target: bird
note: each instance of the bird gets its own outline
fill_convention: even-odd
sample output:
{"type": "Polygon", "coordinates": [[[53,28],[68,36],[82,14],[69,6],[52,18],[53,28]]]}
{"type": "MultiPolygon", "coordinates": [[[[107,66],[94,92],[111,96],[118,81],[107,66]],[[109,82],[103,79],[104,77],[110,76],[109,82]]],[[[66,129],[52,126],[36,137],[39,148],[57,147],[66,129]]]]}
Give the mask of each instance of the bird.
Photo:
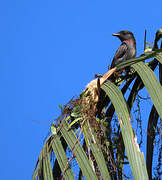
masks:
{"type": "Polygon", "coordinates": [[[121,31],[117,33],[111,34],[114,36],[118,37],[121,41],[122,42],[118,49],[117,50],[112,61],[111,65],[111,69],[115,67],[120,63],[128,60],[129,59],[134,58],[136,55],[136,41],[132,32],[124,30],[121,31]]]}

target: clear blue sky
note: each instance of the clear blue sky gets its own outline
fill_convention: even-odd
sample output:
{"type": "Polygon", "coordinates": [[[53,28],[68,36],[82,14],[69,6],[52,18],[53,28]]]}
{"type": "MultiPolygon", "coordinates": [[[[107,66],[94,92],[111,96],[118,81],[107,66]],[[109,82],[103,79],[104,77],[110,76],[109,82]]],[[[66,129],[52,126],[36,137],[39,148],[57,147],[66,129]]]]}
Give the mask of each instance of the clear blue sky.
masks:
{"type": "Polygon", "coordinates": [[[121,30],[131,30],[135,35],[137,42],[138,56],[143,50],[144,29],[148,29],[148,40],[152,42],[156,30],[162,26],[161,21],[161,12],[162,0],[152,1],[132,1],[128,0],[122,1],[100,0],[48,0],[44,1],[40,0],[5,0],[0,2],[0,84],[0,118],[1,122],[0,131],[0,152],[1,156],[0,171],[0,178],[5,180],[12,179],[18,180],[21,179],[26,180],[31,179],[32,173],[41,148],[43,145],[43,140],[48,132],[50,122],[58,116],[60,111],[58,105],[67,103],[73,95],[79,95],[89,81],[93,79],[95,73],[105,73],[120,42],[117,38],[111,36],[115,33],[121,30]],[[43,121],[45,124],[32,121],[33,120],[43,121]]]}

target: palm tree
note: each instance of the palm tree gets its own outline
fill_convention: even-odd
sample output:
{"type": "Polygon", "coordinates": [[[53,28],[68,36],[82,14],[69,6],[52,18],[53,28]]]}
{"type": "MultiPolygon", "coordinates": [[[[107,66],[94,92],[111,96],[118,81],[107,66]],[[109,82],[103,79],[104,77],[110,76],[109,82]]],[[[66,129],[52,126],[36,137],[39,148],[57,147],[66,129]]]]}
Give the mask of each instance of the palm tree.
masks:
{"type": "MultiPolygon", "coordinates": [[[[141,180],[152,179],[152,170],[154,150],[155,135],[158,134],[158,118],[162,119],[162,89],[161,85],[162,81],[162,48],[158,48],[158,42],[162,37],[162,29],[159,29],[156,34],[153,48],[147,47],[142,55],[138,57],[119,64],[118,66],[112,69],[101,78],[93,80],[87,85],[86,89],[82,92],[78,98],[70,100],[64,107],[60,106],[62,112],[60,116],[52,123],[51,128],[50,135],[46,141],[41,151],[33,173],[33,179],[49,180],[58,179],[91,179],[129,179],[132,175],[134,179],[141,180]],[[150,113],[147,126],[146,161],[145,163],[144,153],[140,151],[140,147],[137,141],[137,136],[131,124],[132,120],[131,111],[140,90],[144,88],[145,86],[153,104],[150,113]],[[119,78],[114,82],[107,80],[111,74],[130,65],[132,68],[131,72],[128,74],[119,78]],[[159,82],[154,72],[157,67],[159,70],[159,82]],[[131,175],[127,169],[128,165],[131,169],[131,175]],[[143,62],[147,59],[147,63],[143,62]]],[[[161,145],[157,151],[159,154],[159,160],[156,168],[158,173],[155,178],[160,179],[160,172],[159,172],[161,152],[161,145]]]]}

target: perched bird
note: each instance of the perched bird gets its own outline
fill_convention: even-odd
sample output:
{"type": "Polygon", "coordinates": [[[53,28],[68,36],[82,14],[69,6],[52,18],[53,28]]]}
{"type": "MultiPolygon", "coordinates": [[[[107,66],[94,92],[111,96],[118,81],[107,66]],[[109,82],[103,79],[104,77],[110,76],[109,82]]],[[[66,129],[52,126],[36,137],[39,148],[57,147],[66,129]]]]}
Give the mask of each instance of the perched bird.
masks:
{"type": "Polygon", "coordinates": [[[121,41],[122,43],[117,50],[114,57],[112,61],[111,68],[113,68],[120,63],[132,58],[134,58],[136,55],[136,41],[132,32],[128,31],[121,31],[117,33],[112,34],[114,35],[112,36],[117,36],[121,41]]]}

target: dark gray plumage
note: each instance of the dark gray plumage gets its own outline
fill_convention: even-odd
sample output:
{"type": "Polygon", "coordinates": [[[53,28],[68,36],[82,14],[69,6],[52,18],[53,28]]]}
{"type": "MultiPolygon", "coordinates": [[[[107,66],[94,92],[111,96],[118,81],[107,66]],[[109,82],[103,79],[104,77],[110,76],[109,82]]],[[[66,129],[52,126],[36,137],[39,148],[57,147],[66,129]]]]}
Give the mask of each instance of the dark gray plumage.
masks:
{"type": "Polygon", "coordinates": [[[113,36],[117,36],[121,41],[122,43],[117,50],[114,57],[112,61],[111,68],[113,68],[120,63],[127,60],[135,57],[136,55],[136,41],[132,32],[128,31],[120,31],[120,32],[113,34],[113,36]]]}

